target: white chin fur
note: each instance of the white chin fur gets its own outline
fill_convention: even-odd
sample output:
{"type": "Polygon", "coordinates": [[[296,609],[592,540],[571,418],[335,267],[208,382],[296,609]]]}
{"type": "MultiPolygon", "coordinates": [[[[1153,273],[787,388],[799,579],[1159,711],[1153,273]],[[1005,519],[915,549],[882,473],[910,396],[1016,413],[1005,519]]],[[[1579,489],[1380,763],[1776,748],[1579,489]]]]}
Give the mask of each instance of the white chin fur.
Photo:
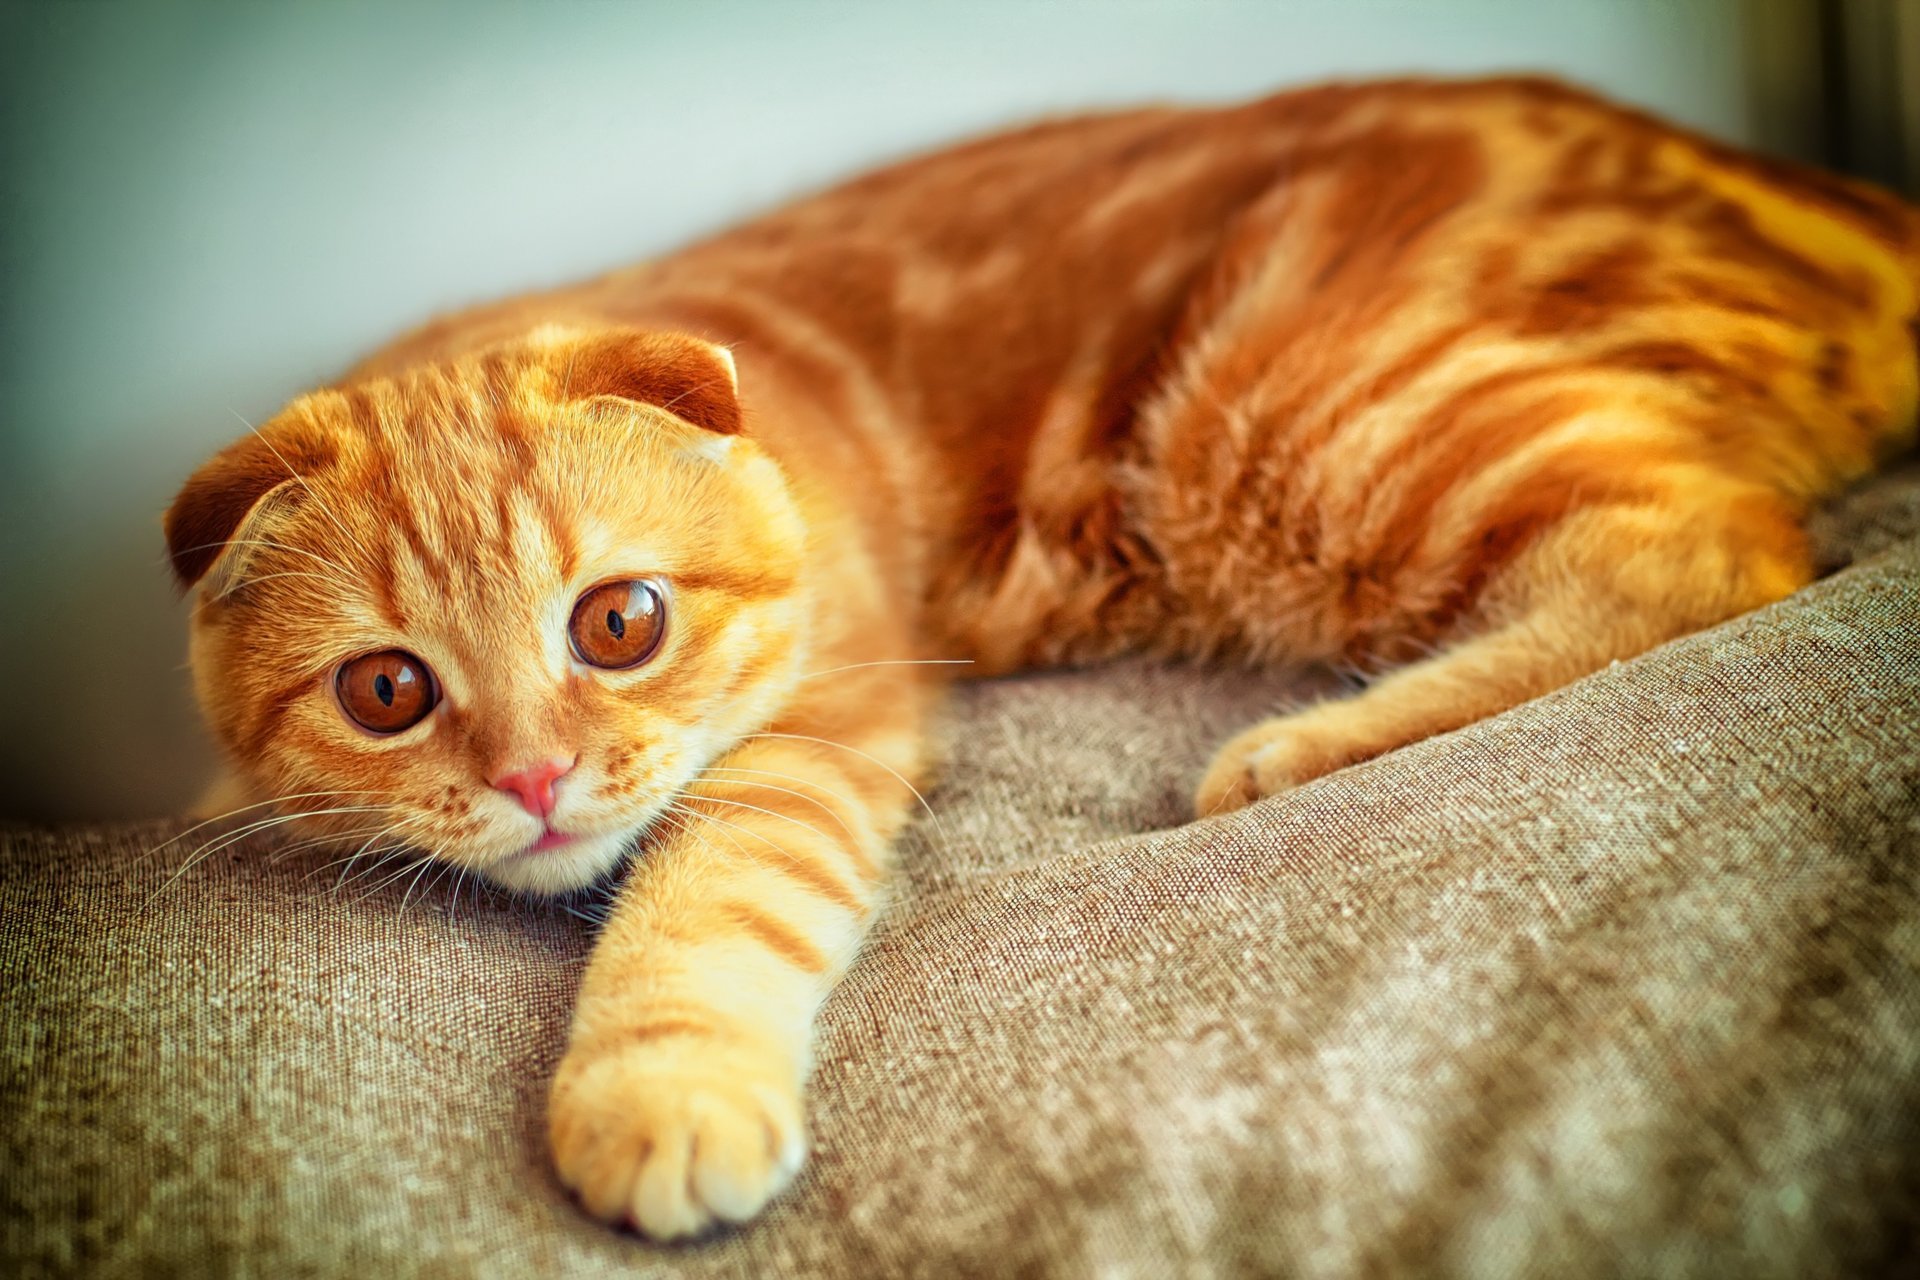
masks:
{"type": "Polygon", "coordinates": [[[485,867],[482,874],[497,885],[523,892],[557,895],[587,887],[617,865],[632,844],[632,833],[616,833],[608,835],[582,838],[562,847],[511,856],[485,867]]]}

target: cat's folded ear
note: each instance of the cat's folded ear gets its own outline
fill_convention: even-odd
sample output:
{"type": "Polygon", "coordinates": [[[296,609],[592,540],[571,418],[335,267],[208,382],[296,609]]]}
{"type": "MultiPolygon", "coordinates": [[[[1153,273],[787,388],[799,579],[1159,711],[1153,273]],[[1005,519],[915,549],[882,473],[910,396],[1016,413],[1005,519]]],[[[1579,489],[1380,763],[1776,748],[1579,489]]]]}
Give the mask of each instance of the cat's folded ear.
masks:
{"type": "Polygon", "coordinates": [[[162,520],[172,568],[183,590],[203,582],[214,595],[224,595],[264,536],[274,514],[308,497],[304,478],[334,456],[334,442],[317,428],[301,423],[294,426],[271,425],[232,444],[209,459],[186,481],[162,520]]]}
{"type": "Polygon", "coordinates": [[[621,329],[580,335],[549,329],[533,338],[556,378],[559,391],[570,400],[609,396],[661,408],[702,429],[728,435],[740,433],[743,425],[734,358],[726,348],[686,334],[621,329]]]}

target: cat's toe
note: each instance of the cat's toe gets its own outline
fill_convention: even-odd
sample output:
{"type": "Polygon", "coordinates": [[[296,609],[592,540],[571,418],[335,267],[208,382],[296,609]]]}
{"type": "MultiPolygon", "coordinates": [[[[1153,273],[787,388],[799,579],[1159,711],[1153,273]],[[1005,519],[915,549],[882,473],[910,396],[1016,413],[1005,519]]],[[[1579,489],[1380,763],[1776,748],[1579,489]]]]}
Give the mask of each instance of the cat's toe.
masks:
{"type": "Polygon", "coordinates": [[[696,1236],[722,1222],[742,1222],[755,1215],[790,1182],[804,1161],[804,1132],[798,1088],[780,1079],[780,1070],[729,1069],[730,1064],[634,1049],[577,1062],[571,1054],[557,1075],[550,1102],[549,1133],[557,1173],[587,1211],[604,1222],[629,1223],[648,1236],[664,1240],[696,1236]]]}
{"type": "Polygon", "coordinates": [[[1222,751],[1208,769],[1195,793],[1194,810],[1196,817],[1203,818],[1233,812],[1261,798],[1258,785],[1248,760],[1237,753],[1222,751]]]}
{"type": "Polygon", "coordinates": [[[1255,726],[1229,741],[1214,758],[1195,793],[1194,810],[1198,819],[1229,813],[1261,800],[1290,790],[1329,770],[1321,752],[1313,750],[1303,738],[1274,723],[1255,726]]]}

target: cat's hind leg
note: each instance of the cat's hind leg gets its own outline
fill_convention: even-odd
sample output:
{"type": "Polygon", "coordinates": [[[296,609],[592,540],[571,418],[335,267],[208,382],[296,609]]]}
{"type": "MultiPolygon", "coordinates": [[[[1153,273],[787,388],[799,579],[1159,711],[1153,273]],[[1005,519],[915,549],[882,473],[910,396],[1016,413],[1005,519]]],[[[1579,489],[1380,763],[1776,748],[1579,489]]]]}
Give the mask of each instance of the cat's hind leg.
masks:
{"type": "Polygon", "coordinates": [[[1677,510],[1670,504],[1600,506],[1580,510],[1546,531],[1486,589],[1457,640],[1433,657],[1396,669],[1356,695],[1262,722],[1232,739],[1217,755],[1195,794],[1200,817],[1232,810],[1413,742],[1475,722],[1560,687],[1608,664],[1790,594],[1812,578],[1803,533],[1784,502],[1751,491],[1701,510],[1677,510]]]}

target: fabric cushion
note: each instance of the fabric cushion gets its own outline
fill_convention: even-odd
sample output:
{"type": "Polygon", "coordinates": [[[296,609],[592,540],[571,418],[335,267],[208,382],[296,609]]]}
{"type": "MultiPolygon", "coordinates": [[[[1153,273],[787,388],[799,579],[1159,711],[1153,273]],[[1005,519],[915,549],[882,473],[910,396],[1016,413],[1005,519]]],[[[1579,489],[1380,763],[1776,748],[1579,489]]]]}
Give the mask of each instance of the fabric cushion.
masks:
{"type": "Polygon", "coordinates": [[[541,1110],[593,925],[567,908],[427,884],[336,887],[323,859],[247,839],[174,874],[199,836],[156,850],[180,825],[5,830],[0,880],[7,1273],[658,1274],[1106,1274],[1841,1275],[1920,1260],[1920,477],[1908,471],[1822,520],[1829,560],[1876,554],[1780,605],[1673,644],[1488,722],[1411,747],[1238,814],[1182,826],[1190,784],[1219,740],[1314,682],[1136,664],[965,687],[949,714],[950,768],[903,848],[895,905],[822,1020],[812,1098],[814,1158],[797,1187],[756,1224],[701,1245],[662,1249],[588,1221],[547,1170],[541,1110]]]}

